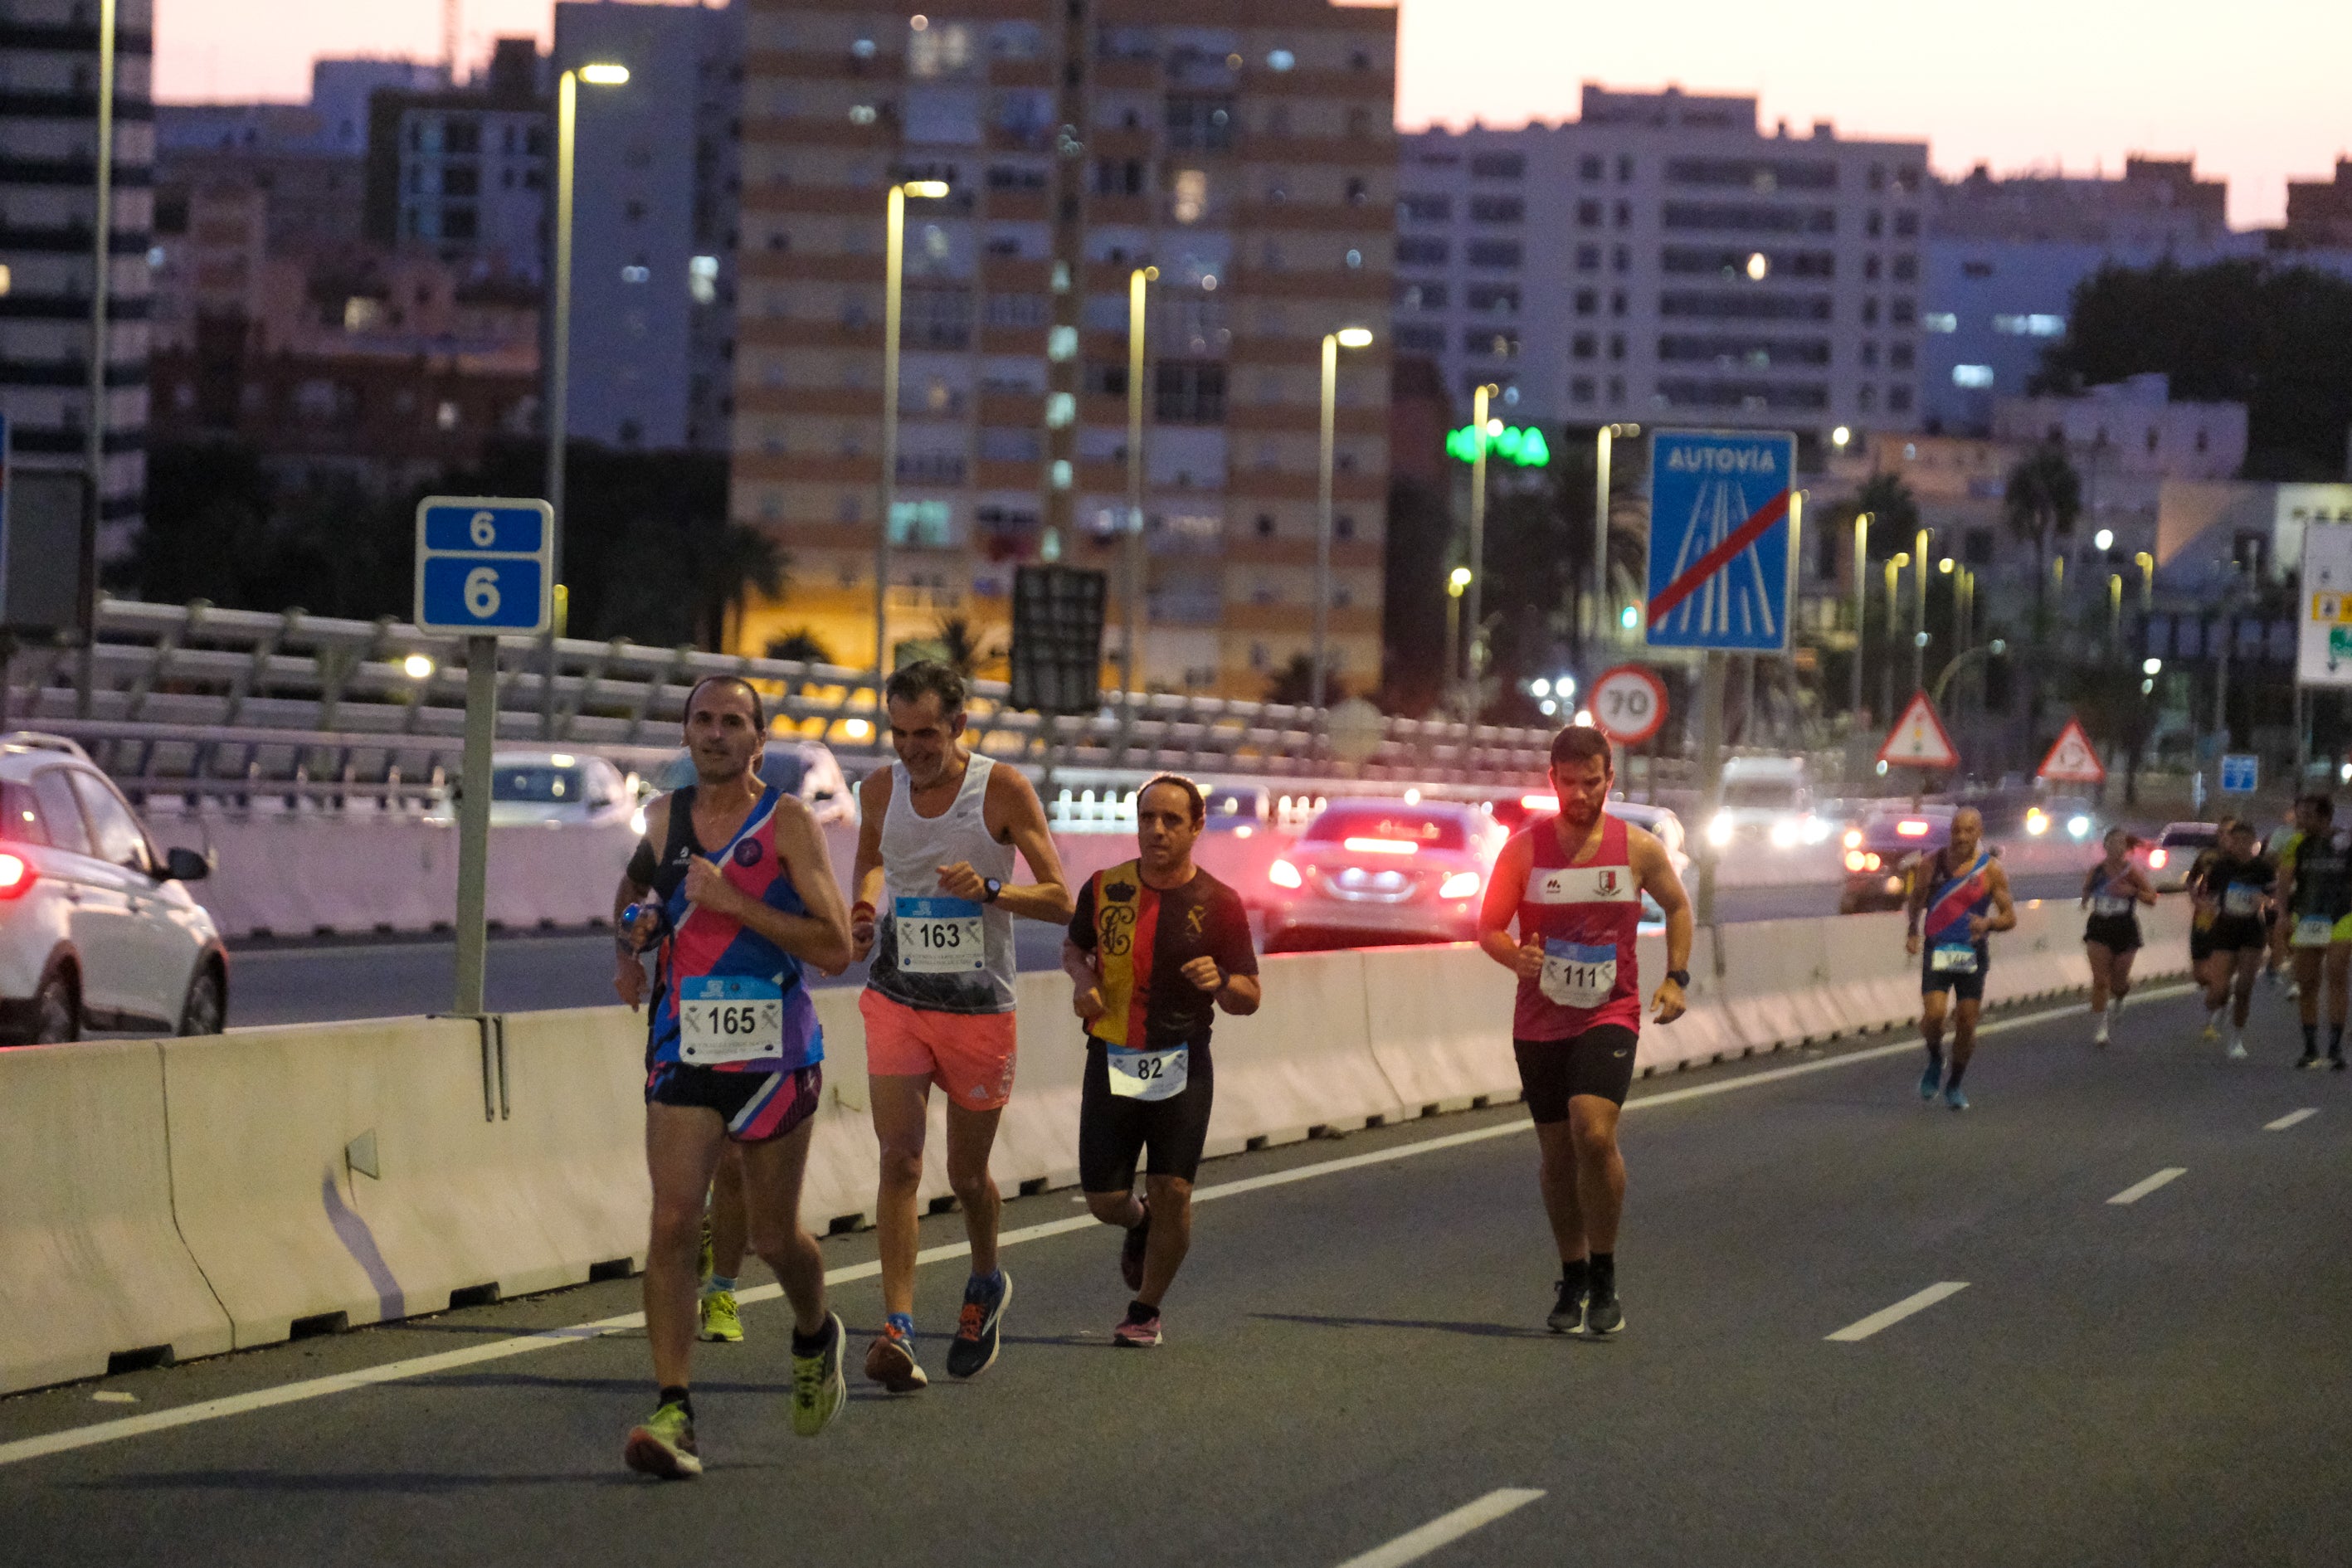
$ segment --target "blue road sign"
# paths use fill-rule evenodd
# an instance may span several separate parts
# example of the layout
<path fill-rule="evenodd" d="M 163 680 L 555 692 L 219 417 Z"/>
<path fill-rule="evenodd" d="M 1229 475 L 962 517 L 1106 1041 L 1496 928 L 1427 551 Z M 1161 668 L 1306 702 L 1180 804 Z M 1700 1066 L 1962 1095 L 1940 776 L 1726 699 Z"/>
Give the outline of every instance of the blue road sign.
<path fill-rule="evenodd" d="M 1788 433 L 1661 430 L 1653 435 L 1651 516 L 1648 566 L 1647 640 L 1652 647 L 1784 653 L 1788 647 L 1793 539 L 1791 517 L 1795 437 Z"/>
<path fill-rule="evenodd" d="M 2226 753 L 2221 756 L 2220 769 L 2221 791 L 2231 794 L 2253 794 L 2259 788 L 2259 756 L 2248 753 Z"/>
<path fill-rule="evenodd" d="M 555 533 L 551 505 L 534 499 L 430 497 L 420 502 L 417 511 L 415 621 L 423 631 L 456 635 L 537 635 L 551 626 L 551 574 Z"/>

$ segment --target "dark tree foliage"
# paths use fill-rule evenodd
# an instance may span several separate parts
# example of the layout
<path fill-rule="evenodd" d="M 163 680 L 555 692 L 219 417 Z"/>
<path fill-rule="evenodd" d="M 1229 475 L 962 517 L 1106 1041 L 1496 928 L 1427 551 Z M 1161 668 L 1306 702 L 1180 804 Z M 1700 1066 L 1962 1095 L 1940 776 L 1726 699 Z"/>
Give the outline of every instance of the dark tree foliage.
<path fill-rule="evenodd" d="M 1382 605 L 1383 709 L 1416 717 L 1427 714 L 1442 695 L 1446 656 L 1446 575 L 1458 562 L 1454 549 L 1454 524 L 1444 490 L 1425 482 L 1400 476 L 1391 480 L 1384 549 L 1385 592 Z"/>
<path fill-rule="evenodd" d="M 2254 479 L 2330 479 L 2346 471 L 2347 426 L 2352 426 L 2352 283 L 2310 268 L 2242 258 L 2187 269 L 2168 262 L 2145 270 L 2107 266 L 2075 288 L 2066 337 L 2045 352 L 2033 390 L 2070 392 L 2144 373 L 2165 373 L 2176 398 L 2243 402 L 2249 408 L 2249 450 L 2244 474 Z"/>
<path fill-rule="evenodd" d="M 413 607 L 414 512 L 425 494 L 536 496 L 543 488 L 543 454 L 536 442 L 495 447 L 476 468 L 451 471 L 413 492 L 382 495 L 346 481 L 304 486 L 278 482 L 253 449 L 231 443 L 163 444 L 151 454 L 147 520 L 117 586 L 145 598 L 173 603 L 201 596 L 225 607 L 276 611 L 295 605 L 321 616 L 406 618 Z M 728 519 L 726 460 L 714 455 L 622 453 L 583 443 L 567 448 L 564 579 L 571 590 L 568 632 L 574 637 L 719 647 L 730 615 L 751 591 L 777 597 L 785 588 L 785 557 L 770 534 Z"/>

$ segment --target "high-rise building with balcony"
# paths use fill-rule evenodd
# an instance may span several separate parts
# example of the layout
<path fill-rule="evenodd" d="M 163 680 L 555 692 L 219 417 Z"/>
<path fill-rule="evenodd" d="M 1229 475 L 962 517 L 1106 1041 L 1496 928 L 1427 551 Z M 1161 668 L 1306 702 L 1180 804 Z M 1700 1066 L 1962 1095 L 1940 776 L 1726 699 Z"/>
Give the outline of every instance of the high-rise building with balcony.
<path fill-rule="evenodd" d="M 1501 387 L 1500 415 L 1515 423 L 1585 425 L 1622 422 L 1786 428 L 1824 437 L 1834 426 L 1908 427 L 1917 420 L 1921 202 L 1927 153 L 1924 142 L 1846 140 L 1821 121 L 1806 135 L 1759 132 L 1754 97 L 1618 91 L 1586 84 L 1577 121 L 1507 129 L 1430 130 L 1404 140 L 1395 245 L 1397 347 L 1437 359 L 1457 401 L 1483 382 Z"/>
<path fill-rule="evenodd" d="M 1200 0 L 1176 9 L 1129 0 L 967 0 L 965 9 L 910 16 L 852 0 L 751 0 L 744 90 L 732 506 L 738 520 L 774 531 L 791 555 L 787 594 L 741 617 L 748 648 L 803 629 L 845 664 L 871 660 L 877 530 L 887 526 L 895 548 L 886 632 L 896 648 L 936 643 L 951 620 L 993 643 L 1008 622 L 1013 567 L 1043 559 L 1108 569 L 1115 596 L 1128 530 L 1129 290 L 1134 270 L 1156 267 L 1146 311 L 1144 576 L 1137 679 L 1153 687 L 1255 696 L 1308 647 L 1316 597 L 1321 340 L 1342 326 L 1370 325 L 1373 346 L 1340 353 L 1336 384 L 1330 653 L 1339 683 L 1359 689 L 1378 679 L 1387 444 L 1396 12 L 1306 0 Z M 880 514 L 886 195 L 894 181 L 945 180 L 948 196 L 908 202 L 897 489 L 888 518 Z"/>
<path fill-rule="evenodd" d="M 7 415 L 13 461 L 23 467 L 84 469 L 89 432 L 97 171 L 99 36 L 93 7 L 68 0 L 17 0 L 0 34 L 0 410 Z M 100 549 L 111 555 L 127 546 L 143 505 L 148 404 L 148 308 L 154 132 L 151 89 L 152 0 L 121 0 L 117 15 L 110 238 L 108 247 L 103 478 L 100 489 Z"/>

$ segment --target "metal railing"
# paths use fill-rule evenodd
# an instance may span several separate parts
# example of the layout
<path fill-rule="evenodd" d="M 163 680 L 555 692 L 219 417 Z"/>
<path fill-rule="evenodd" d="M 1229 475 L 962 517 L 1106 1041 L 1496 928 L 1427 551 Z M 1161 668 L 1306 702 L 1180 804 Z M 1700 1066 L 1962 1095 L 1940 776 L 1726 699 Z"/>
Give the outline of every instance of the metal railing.
<path fill-rule="evenodd" d="M 281 783 L 314 798 L 416 799 L 455 773 L 464 727 L 464 645 L 392 620 L 345 619 L 102 599 L 89 646 L 19 648 L 4 671 L 6 723 L 69 736 L 133 794 L 234 794 Z M 1109 700 L 1093 716 L 1051 719 L 1011 709 L 1005 684 L 981 680 L 973 684 L 970 733 L 978 748 L 1032 771 L 1065 768 L 1143 773 L 1163 769 L 1246 778 L 1510 785 L 1539 780 L 1548 761 L 1549 731 L 1389 718 L 1373 753 L 1352 769 L 1335 760 L 1307 708 L 1160 692 Z M 825 741 L 848 758 L 881 756 L 871 673 L 839 667 L 584 639 L 558 639 L 551 682 L 543 643 L 500 639 L 498 739 L 505 746 L 589 749 L 646 773 L 674 753 L 685 700 L 696 681 L 713 674 L 741 675 L 762 690 L 776 731 Z"/>

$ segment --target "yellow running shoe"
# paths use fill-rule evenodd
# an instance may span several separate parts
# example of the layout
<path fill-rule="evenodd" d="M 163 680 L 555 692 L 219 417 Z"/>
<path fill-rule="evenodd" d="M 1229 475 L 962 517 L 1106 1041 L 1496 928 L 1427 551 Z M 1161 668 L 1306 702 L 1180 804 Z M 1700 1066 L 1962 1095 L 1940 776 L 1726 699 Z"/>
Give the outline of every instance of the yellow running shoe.
<path fill-rule="evenodd" d="M 845 1403 L 846 1392 L 843 1363 L 845 1331 L 837 1314 L 827 1314 L 824 1346 L 814 1354 L 791 1356 L 793 1379 L 792 1422 L 796 1435 L 814 1438 L 838 1415 Z"/>
<path fill-rule="evenodd" d="M 625 1447 L 625 1462 L 629 1469 L 664 1479 L 677 1479 L 698 1476 L 702 1470 L 691 1417 L 682 1405 L 674 1402 L 662 1405 L 646 1422 L 631 1431 Z"/>
<path fill-rule="evenodd" d="M 700 1300 L 700 1340 L 709 1342 L 741 1343 L 745 1338 L 735 1292 L 729 1290 L 718 1290 L 703 1295 Z"/>

